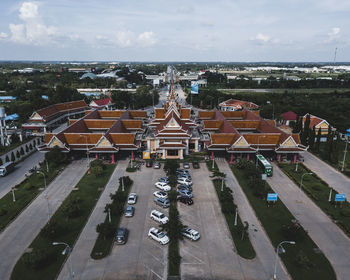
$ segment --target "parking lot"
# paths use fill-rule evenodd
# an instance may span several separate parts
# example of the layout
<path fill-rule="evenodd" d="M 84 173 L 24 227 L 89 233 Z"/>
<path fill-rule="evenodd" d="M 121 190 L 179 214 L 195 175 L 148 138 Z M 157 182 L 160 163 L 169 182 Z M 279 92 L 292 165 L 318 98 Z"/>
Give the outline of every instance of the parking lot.
<path fill-rule="evenodd" d="M 209 177 L 210 173 L 205 164 L 201 163 L 199 169 L 191 169 L 193 184 L 194 204 L 190 206 L 178 203 L 178 207 L 183 224 L 197 230 L 201 235 L 200 240 L 193 242 L 187 239 L 180 241 L 180 253 L 182 257 L 181 272 L 181 279 L 255 279 L 250 274 L 250 270 L 245 269 L 247 261 L 242 259 L 236 254 L 232 239 L 223 215 L 212 183 Z"/>
<path fill-rule="evenodd" d="M 131 192 L 136 192 L 139 197 L 135 206 L 135 216 L 130 218 L 123 217 L 120 226 L 125 227 L 129 229 L 129 237 L 126 245 L 114 245 L 111 255 L 108 257 L 103 279 L 166 279 L 167 271 L 167 263 L 168 245 L 161 245 L 157 242 L 147 237 L 148 231 L 152 226 L 157 227 L 159 224 L 149 218 L 151 210 L 156 209 L 162 212 L 168 216 L 168 210 L 155 205 L 154 200 L 153 192 L 157 190 L 153 185 L 160 177 L 164 176 L 164 171 L 161 169 L 146 168 L 144 165 L 141 172 L 131 173 L 127 174 L 134 180 L 134 183 Z"/>

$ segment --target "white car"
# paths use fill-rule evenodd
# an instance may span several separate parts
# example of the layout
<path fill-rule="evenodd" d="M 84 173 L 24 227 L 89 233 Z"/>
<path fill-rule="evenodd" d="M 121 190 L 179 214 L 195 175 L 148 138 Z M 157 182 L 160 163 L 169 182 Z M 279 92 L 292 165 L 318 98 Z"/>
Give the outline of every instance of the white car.
<path fill-rule="evenodd" d="M 171 189 L 171 188 L 167 183 L 161 182 L 156 182 L 155 185 L 155 187 L 160 189 L 164 191 L 170 191 Z"/>
<path fill-rule="evenodd" d="M 180 184 L 192 186 L 192 181 L 188 179 L 184 178 L 178 178 L 177 182 Z"/>
<path fill-rule="evenodd" d="M 134 204 L 136 204 L 137 198 L 137 197 L 136 193 L 130 193 L 128 197 L 128 201 L 127 203 L 131 205 Z"/>
<path fill-rule="evenodd" d="M 149 229 L 148 236 L 148 237 L 158 242 L 163 245 L 169 243 L 169 239 L 167 235 L 163 232 L 153 227 Z"/>
<path fill-rule="evenodd" d="M 152 210 L 150 216 L 150 218 L 162 224 L 165 224 L 169 221 L 168 217 L 167 217 L 162 213 L 161 212 L 156 210 Z"/>
<path fill-rule="evenodd" d="M 199 239 L 200 237 L 200 236 L 199 232 L 193 229 L 187 227 L 181 230 L 181 234 L 185 237 L 191 239 L 189 240 L 195 241 Z"/>
<path fill-rule="evenodd" d="M 167 193 L 166 193 L 162 191 L 157 191 L 153 193 L 155 197 L 160 198 L 168 198 L 168 197 Z"/>

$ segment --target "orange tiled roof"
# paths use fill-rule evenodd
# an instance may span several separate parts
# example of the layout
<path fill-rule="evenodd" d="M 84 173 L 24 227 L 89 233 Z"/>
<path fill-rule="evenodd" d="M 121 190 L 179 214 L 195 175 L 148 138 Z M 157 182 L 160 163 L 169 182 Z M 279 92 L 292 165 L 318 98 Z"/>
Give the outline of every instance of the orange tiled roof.
<path fill-rule="evenodd" d="M 229 120 L 229 123 L 235 127 L 237 129 L 257 129 L 260 123 L 260 120 Z"/>
<path fill-rule="evenodd" d="M 223 120 L 204 120 L 203 122 L 204 126 L 204 129 L 219 129 L 223 126 L 224 122 Z"/>
<path fill-rule="evenodd" d="M 110 133 L 109 136 L 113 143 L 117 145 L 120 144 L 134 144 L 135 135 L 131 133 Z"/>
<path fill-rule="evenodd" d="M 126 129 L 141 129 L 142 127 L 142 121 L 140 120 L 122 120 L 122 123 Z"/>
<path fill-rule="evenodd" d="M 46 133 L 45 136 L 45 142 L 47 145 L 55 134 L 53 133 Z"/>
<path fill-rule="evenodd" d="M 126 110 L 116 110 L 112 111 L 106 110 L 100 110 L 102 111 L 98 111 L 98 113 L 101 119 L 102 118 L 111 118 L 116 119 L 120 118 L 125 111 Z"/>
<path fill-rule="evenodd" d="M 189 108 L 185 108 L 181 110 L 181 118 L 186 119 L 190 119 L 191 113 L 191 109 Z"/>
<path fill-rule="evenodd" d="M 76 144 L 86 145 L 87 144 L 97 144 L 97 143 L 103 135 L 104 134 L 90 133 L 83 134 L 75 133 L 64 133 L 65 142 L 69 144 L 69 145 Z"/>
<path fill-rule="evenodd" d="M 146 111 L 136 110 L 132 110 L 134 111 L 130 111 L 130 114 L 132 118 L 145 118 L 147 117 L 147 113 Z"/>
<path fill-rule="evenodd" d="M 211 134 L 211 140 L 212 138 L 211 144 L 214 145 L 223 144 L 228 145 L 232 145 L 237 139 L 237 135 L 236 135 L 232 133 L 218 133 L 216 134 Z"/>
<path fill-rule="evenodd" d="M 214 119 L 215 117 L 215 111 L 199 111 L 198 114 L 198 118 L 201 119 Z"/>
<path fill-rule="evenodd" d="M 155 108 L 155 118 L 157 119 L 161 119 L 165 117 L 165 110 L 162 108 Z"/>
<path fill-rule="evenodd" d="M 278 145 L 280 141 L 280 134 L 270 134 L 256 133 L 252 133 L 250 134 L 244 134 L 243 136 L 250 145 L 267 145 L 271 144 Z"/>
<path fill-rule="evenodd" d="M 115 122 L 115 120 L 97 119 L 84 119 L 84 122 L 88 129 L 108 129 L 113 126 L 113 125 Z"/>
<path fill-rule="evenodd" d="M 245 118 L 247 113 L 245 112 L 247 111 L 222 111 L 221 113 L 225 118 L 229 120 L 232 119 L 243 119 Z"/>

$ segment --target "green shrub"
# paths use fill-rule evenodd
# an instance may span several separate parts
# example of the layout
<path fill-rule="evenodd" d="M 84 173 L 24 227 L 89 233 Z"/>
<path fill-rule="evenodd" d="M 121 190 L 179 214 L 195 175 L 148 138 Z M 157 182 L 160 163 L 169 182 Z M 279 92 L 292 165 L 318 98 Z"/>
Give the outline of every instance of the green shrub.
<path fill-rule="evenodd" d="M 24 184 L 23 188 L 26 190 L 28 190 L 28 191 L 33 189 L 35 187 L 29 182 L 28 182 Z"/>
<path fill-rule="evenodd" d="M 0 216 L 2 216 L 6 215 L 8 211 L 5 209 L 1 208 L 0 211 Z"/>
<path fill-rule="evenodd" d="M 25 148 L 26 153 L 30 152 L 29 151 L 28 145 L 26 143 Z"/>
<path fill-rule="evenodd" d="M 23 155 L 24 155 L 24 150 L 22 146 L 20 149 L 20 154 Z"/>
<path fill-rule="evenodd" d="M 350 209 L 346 208 L 348 209 L 342 209 L 340 212 L 342 216 L 346 217 L 350 217 Z"/>
<path fill-rule="evenodd" d="M 5 161 L 8 162 L 10 161 L 8 155 L 6 155 Z"/>
<path fill-rule="evenodd" d="M 67 217 L 68 218 L 76 218 L 80 216 L 81 215 L 81 211 L 79 203 L 80 203 L 80 198 L 78 197 L 76 198 L 70 199 L 63 207 L 62 211 Z"/>
<path fill-rule="evenodd" d="M 4 164 L 3 163 L 2 159 L 0 157 L 0 165 Z"/>
<path fill-rule="evenodd" d="M 298 266 L 305 268 L 309 268 L 313 267 L 313 264 L 307 256 L 301 249 L 296 256 L 295 261 Z"/>
<path fill-rule="evenodd" d="M 24 263 L 29 266 L 35 269 L 39 269 L 53 262 L 57 259 L 57 255 L 53 250 L 48 248 L 49 249 L 35 249 L 30 253 L 28 253 L 24 254 L 23 258 Z"/>
<path fill-rule="evenodd" d="M 93 166 L 95 167 L 91 167 L 91 170 L 93 174 L 97 177 L 101 176 L 103 173 L 103 168 L 100 166 Z"/>
<path fill-rule="evenodd" d="M 49 222 L 51 223 L 46 224 L 46 226 L 40 231 L 40 235 L 51 240 L 61 235 L 65 230 L 65 228 L 60 225 L 56 222 L 54 221 Z"/>
<path fill-rule="evenodd" d="M 100 160 L 98 159 L 93 160 L 91 163 L 90 161 L 90 166 L 91 168 L 96 167 L 97 167 L 97 166 L 102 168 L 103 170 L 107 168 L 106 167 L 104 163 Z"/>
<path fill-rule="evenodd" d="M 48 162 L 50 164 L 55 167 L 63 163 L 67 162 L 67 158 L 66 154 L 62 152 L 58 146 L 55 146 L 55 147 L 45 154 L 45 158 Z"/>
<path fill-rule="evenodd" d="M 321 191 L 323 187 L 323 185 L 322 184 L 314 183 L 316 184 L 312 184 L 311 187 L 314 191 Z"/>
<path fill-rule="evenodd" d="M 19 151 L 17 150 L 16 154 L 16 158 L 19 159 L 21 156 Z"/>
<path fill-rule="evenodd" d="M 97 225 L 96 228 L 97 233 L 101 234 L 103 237 L 105 239 L 113 237 L 113 236 L 115 233 L 116 229 L 113 225 L 113 224 L 109 222 L 105 222 Z"/>

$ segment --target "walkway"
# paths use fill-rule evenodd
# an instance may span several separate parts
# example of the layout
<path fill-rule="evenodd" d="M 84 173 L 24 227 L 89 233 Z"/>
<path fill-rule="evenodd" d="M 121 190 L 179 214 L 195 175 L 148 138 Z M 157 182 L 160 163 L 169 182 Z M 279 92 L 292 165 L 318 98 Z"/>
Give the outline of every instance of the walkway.
<path fill-rule="evenodd" d="M 3 252 L 0 256 L 0 279 L 10 279 L 10 275 L 14 266 L 23 253 L 38 234 L 42 228 L 47 222 L 48 215 L 47 210 L 47 203 L 43 192 L 16 218 L 0 235 L 0 252 Z M 73 188 L 79 181 L 85 173 L 87 169 L 87 164 L 86 160 L 80 160 L 72 163 L 59 175 L 56 178 L 47 188 L 50 206 L 50 210 L 51 214 L 55 212 Z"/>
<path fill-rule="evenodd" d="M 309 152 L 303 153 L 304 159 L 304 165 L 310 169 L 311 171 L 315 173 L 331 187 L 340 193 L 346 194 L 347 199 L 350 199 L 350 179 L 337 170 Z"/>
<path fill-rule="evenodd" d="M 96 231 L 96 226 L 100 223 L 104 222 L 107 213 L 104 213 L 105 205 L 110 202 L 110 193 L 114 193 L 119 185 L 119 177 L 123 176 L 128 163 L 127 159 L 123 161 L 119 161 L 110 179 L 101 195 L 99 200 L 96 205 L 90 217 L 78 239 L 72 251 L 73 269 L 75 273 L 75 279 L 85 279 L 82 276 L 84 271 L 89 264 L 92 264 L 96 269 L 96 264 L 101 262 L 91 259 L 90 254 L 92 250 L 98 235 Z M 68 262 L 66 262 L 60 274 L 59 275 L 58 279 L 69 279 L 70 275 L 69 272 Z M 94 273 L 89 276 L 93 278 Z M 89 272 L 93 272 L 91 269 Z M 101 268 L 103 271 L 103 266 Z"/>
<path fill-rule="evenodd" d="M 255 259 L 251 261 L 253 266 L 258 265 L 263 268 L 257 276 L 259 278 L 268 279 L 273 273 L 275 258 L 275 250 L 262 226 L 248 200 L 231 170 L 226 160 L 217 159 L 216 162 L 221 172 L 223 172 L 227 175 L 226 180 L 226 184 L 233 192 L 234 200 L 237 205 L 240 217 L 242 221 L 247 221 L 249 224 L 249 236 L 257 255 Z M 290 276 L 280 260 L 278 270 L 278 275 L 279 279 L 290 279 Z"/>
<path fill-rule="evenodd" d="M 292 214 L 296 217 L 312 239 L 322 251 L 331 263 L 334 269 L 338 279 L 349 279 L 350 271 L 349 258 L 350 260 L 350 239 L 340 230 L 338 226 L 334 224 L 326 214 L 324 214 L 320 208 L 314 204 L 310 198 L 302 192 L 300 197 L 302 202 L 297 204 L 299 188 L 278 168 L 276 164 L 273 164 L 274 172 L 273 177 L 268 177 L 268 182 L 273 190 L 278 194 L 280 198 Z"/>

